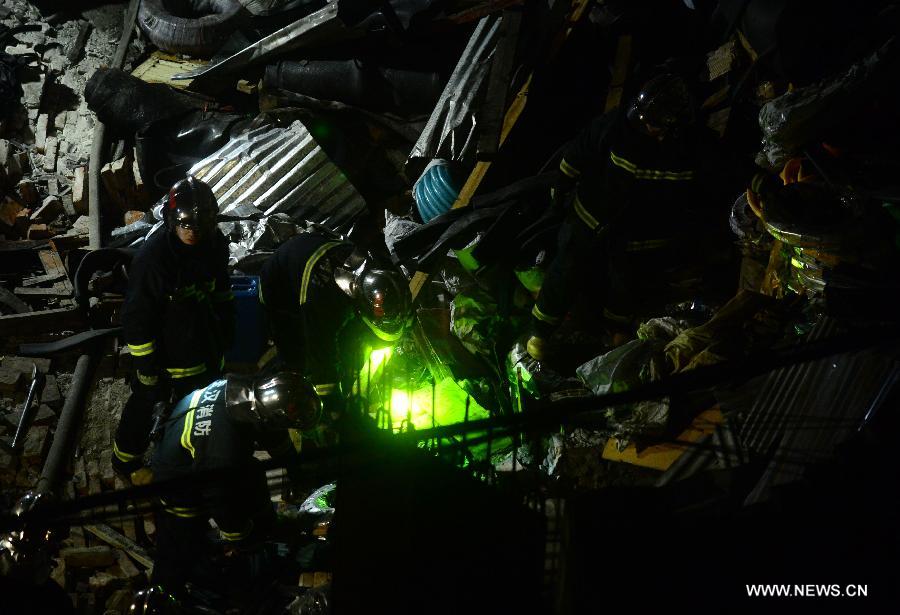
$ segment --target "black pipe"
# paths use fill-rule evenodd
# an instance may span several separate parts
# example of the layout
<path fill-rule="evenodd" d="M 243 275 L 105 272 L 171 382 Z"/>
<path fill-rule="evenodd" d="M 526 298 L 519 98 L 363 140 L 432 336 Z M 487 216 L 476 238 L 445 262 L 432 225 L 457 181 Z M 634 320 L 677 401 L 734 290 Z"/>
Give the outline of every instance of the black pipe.
<path fill-rule="evenodd" d="M 47 458 L 35 489 L 36 493 L 53 493 L 58 485 L 62 473 L 71 457 L 75 437 L 81 424 L 87 393 L 93 380 L 93 376 L 97 363 L 96 359 L 97 351 L 95 350 L 88 354 L 82 354 L 77 362 L 72 379 Z"/>

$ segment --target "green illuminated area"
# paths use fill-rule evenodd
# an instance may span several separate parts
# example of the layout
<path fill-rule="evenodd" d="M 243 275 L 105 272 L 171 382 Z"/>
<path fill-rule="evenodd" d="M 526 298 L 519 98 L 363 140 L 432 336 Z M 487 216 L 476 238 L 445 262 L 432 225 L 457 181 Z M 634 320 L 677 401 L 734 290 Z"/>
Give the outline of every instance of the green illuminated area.
<path fill-rule="evenodd" d="M 396 373 L 391 362 L 393 351 L 389 349 L 376 349 L 370 353 L 368 360 L 362 369 L 357 391 L 367 398 L 369 413 L 381 429 L 389 429 L 396 433 L 412 429 L 419 430 L 462 422 L 466 420 L 476 420 L 489 417 L 490 413 L 465 392 L 453 378 L 445 378 L 434 385 L 430 382 L 411 382 L 410 378 Z"/>

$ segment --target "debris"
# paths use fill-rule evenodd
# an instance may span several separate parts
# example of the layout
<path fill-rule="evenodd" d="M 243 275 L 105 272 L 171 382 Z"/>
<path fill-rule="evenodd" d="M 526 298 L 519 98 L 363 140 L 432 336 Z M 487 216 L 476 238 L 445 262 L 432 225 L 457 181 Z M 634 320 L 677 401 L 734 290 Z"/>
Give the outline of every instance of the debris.
<path fill-rule="evenodd" d="M 22 460 L 27 464 L 33 467 L 41 467 L 49 444 L 49 427 L 35 425 L 30 428 L 26 435 L 22 452 Z"/>
<path fill-rule="evenodd" d="M 289 214 L 295 220 L 307 220 L 321 224 L 334 231 L 349 227 L 366 208 L 365 202 L 354 186 L 331 160 L 300 121 L 295 121 L 285 128 L 265 126 L 234 137 L 221 149 L 193 166 L 189 172 L 210 185 L 219 202 L 220 213 L 227 214 L 245 204 L 250 204 L 268 216 L 277 213 Z M 268 146 L 279 142 L 281 155 L 276 158 L 267 155 Z M 257 181 L 261 177 L 278 178 L 272 183 Z"/>
<path fill-rule="evenodd" d="M 78 60 L 84 48 L 86 42 L 91 33 L 92 27 L 90 22 L 81 20 L 78 24 L 78 33 L 72 41 L 71 44 L 66 53 L 66 58 L 69 63 L 76 63 Z"/>
<path fill-rule="evenodd" d="M 53 409 L 58 409 L 62 406 L 63 400 L 55 376 L 51 375 L 48 375 L 43 389 L 41 393 L 41 401 L 49 407 Z"/>
<path fill-rule="evenodd" d="M 43 169 L 48 172 L 56 172 L 56 161 L 58 146 L 58 141 L 56 137 L 48 137 L 46 141 Z"/>
<path fill-rule="evenodd" d="M 40 114 L 38 117 L 36 127 L 34 132 L 35 136 L 35 143 L 34 145 L 37 152 L 44 153 L 45 149 L 49 119 L 48 114 Z"/>
<path fill-rule="evenodd" d="M 0 370 L 0 393 L 11 397 L 15 392 L 19 390 L 24 379 L 22 372 L 13 369 L 2 367 Z"/>
<path fill-rule="evenodd" d="M 6 197 L 0 204 L 0 223 L 13 228 L 16 224 L 16 218 L 24 208 L 16 201 Z"/>
<path fill-rule="evenodd" d="M 152 568 L 153 564 L 152 560 L 144 549 L 106 524 L 93 524 L 84 526 L 87 531 L 114 547 L 126 551 L 137 561 L 148 568 Z M 97 547 L 105 549 L 109 552 L 109 547 Z"/>
<path fill-rule="evenodd" d="M 31 214 L 31 221 L 47 224 L 55 219 L 63 212 L 63 207 L 60 199 L 56 196 L 49 196 L 43 201 L 42 205 Z"/>
<path fill-rule="evenodd" d="M 74 178 L 72 186 L 72 199 L 75 212 L 83 216 L 88 215 L 88 175 L 86 166 L 77 166 L 74 171 Z"/>
<path fill-rule="evenodd" d="M 158 83 L 182 89 L 188 88 L 193 80 L 175 80 L 171 78 L 176 74 L 198 69 L 206 64 L 206 62 L 183 58 L 155 50 L 143 63 L 133 70 L 131 74 L 141 80 L 148 83 Z"/>
<path fill-rule="evenodd" d="M 40 197 L 33 181 L 24 179 L 19 182 L 17 188 L 18 192 L 25 204 L 29 206 L 35 206 L 39 201 Z"/>
<path fill-rule="evenodd" d="M 36 366 L 39 371 L 44 374 L 48 374 L 51 363 L 51 359 L 37 357 L 33 358 L 29 357 L 9 356 L 5 356 L 2 360 L 2 367 L 18 371 L 25 374 L 31 374 L 32 370 L 32 366 Z"/>
<path fill-rule="evenodd" d="M 374 111 L 386 111 L 405 116 L 420 115 L 431 112 L 443 89 L 444 80 L 438 72 L 412 71 L 374 65 L 363 59 L 340 61 L 322 60 L 283 61 L 266 67 L 262 83 L 264 88 L 274 88 L 322 100 L 335 101 Z"/>

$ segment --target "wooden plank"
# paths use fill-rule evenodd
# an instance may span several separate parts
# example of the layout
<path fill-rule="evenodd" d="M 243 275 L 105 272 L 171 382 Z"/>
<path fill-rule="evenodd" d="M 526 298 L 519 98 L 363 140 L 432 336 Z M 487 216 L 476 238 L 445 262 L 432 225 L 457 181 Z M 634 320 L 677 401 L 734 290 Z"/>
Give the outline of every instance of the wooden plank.
<path fill-rule="evenodd" d="M 51 274 L 44 274 L 23 280 L 22 285 L 24 287 L 28 287 L 37 286 L 41 284 L 56 282 L 56 281 L 66 277 L 65 272 L 60 272 L 58 271 Z"/>
<path fill-rule="evenodd" d="M 38 333 L 47 333 L 65 330 L 72 330 L 86 326 L 86 320 L 78 308 L 70 307 L 0 316 L 0 335 L 5 336 L 15 335 L 19 338 Z"/>
<path fill-rule="evenodd" d="M 19 296 L 32 297 L 59 298 L 70 298 L 72 294 L 71 290 L 64 285 L 57 284 L 52 287 L 45 288 L 37 287 L 16 287 L 13 293 Z"/>
<path fill-rule="evenodd" d="M 194 80 L 173 80 L 172 77 L 176 74 L 188 72 L 206 65 L 206 61 L 187 60 L 159 51 L 155 51 L 142 63 L 132 71 L 132 75 L 148 83 L 160 83 L 180 89 L 186 89 Z"/>
<path fill-rule="evenodd" d="M 68 277 L 66 269 L 58 252 L 54 250 L 42 250 L 38 253 L 47 275 L 63 274 L 63 278 L 56 284 L 66 289 L 70 296 L 74 293 L 74 289 Z"/>

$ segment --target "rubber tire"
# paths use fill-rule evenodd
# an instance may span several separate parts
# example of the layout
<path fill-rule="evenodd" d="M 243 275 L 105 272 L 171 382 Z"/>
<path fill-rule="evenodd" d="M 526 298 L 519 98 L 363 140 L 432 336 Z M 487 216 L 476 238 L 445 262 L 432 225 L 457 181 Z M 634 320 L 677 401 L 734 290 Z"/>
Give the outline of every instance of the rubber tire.
<path fill-rule="evenodd" d="M 209 57 L 217 51 L 238 26 L 244 9 L 237 0 L 184 0 L 184 2 L 208 13 L 199 18 L 180 17 L 173 14 L 167 6 L 179 0 L 142 0 L 138 15 L 138 23 L 152 43 L 162 50 L 197 57 Z"/>

